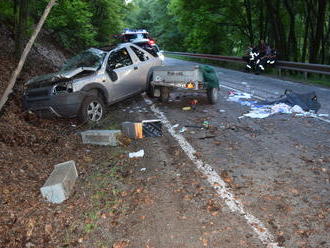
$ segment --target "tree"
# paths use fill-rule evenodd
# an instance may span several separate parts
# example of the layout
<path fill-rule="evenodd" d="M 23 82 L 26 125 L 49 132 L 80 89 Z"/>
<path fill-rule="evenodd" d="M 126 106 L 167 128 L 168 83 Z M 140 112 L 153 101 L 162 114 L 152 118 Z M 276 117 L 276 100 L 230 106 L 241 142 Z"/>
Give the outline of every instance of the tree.
<path fill-rule="evenodd" d="M 14 72 L 13 73 L 9 83 L 0 101 L 0 112 L 7 101 L 8 97 L 12 92 L 12 90 L 15 84 L 16 80 L 20 73 L 22 69 L 25 62 L 27 56 L 32 47 L 34 42 L 42 27 L 50 11 L 55 4 L 57 0 L 50 0 L 42 15 L 38 24 L 32 35 L 23 52 L 20 60 Z"/>
<path fill-rule="evenodd" d="M 14 27 L 15 39 L 15 56 L 17 60 L 18 60 L 21 55 L 27 34 L 26 29 L 27 31 L 28 10 L 28 0 L 14 0 L 14 17 L 15 23 Z"/>

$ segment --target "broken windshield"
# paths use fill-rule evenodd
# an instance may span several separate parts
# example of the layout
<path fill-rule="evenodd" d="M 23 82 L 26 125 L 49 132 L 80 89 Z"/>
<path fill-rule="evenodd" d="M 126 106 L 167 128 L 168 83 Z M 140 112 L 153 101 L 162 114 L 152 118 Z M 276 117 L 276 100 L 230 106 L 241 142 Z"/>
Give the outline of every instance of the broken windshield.
<path fill-rule="evenodd" d="M 98 69 L 102 64 L 106 53 L 100 50 L 92 48 L 91 48 L 87 50 L 86 50 L 79 54 L 66 61 L 63 66 L 62 65 L 61 71 L 67 71 L 82 67 L 90 67 Z"/>

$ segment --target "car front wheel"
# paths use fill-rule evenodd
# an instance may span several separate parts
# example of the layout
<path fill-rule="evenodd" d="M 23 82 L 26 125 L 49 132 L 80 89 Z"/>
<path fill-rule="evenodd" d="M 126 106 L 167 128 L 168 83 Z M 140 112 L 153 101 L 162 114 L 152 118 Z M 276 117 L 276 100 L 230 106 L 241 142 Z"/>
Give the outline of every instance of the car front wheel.
<path fill-rule="evenodd" d="M 104 116 L 105 112 L 105 106 L 103 102 L 99 97 L 95 96 L 87 96 L 82 103 L 80 111 L 79 116 L 80 121 L 84 123 L 87 122 L 97 122 L 101 120 Z"/>

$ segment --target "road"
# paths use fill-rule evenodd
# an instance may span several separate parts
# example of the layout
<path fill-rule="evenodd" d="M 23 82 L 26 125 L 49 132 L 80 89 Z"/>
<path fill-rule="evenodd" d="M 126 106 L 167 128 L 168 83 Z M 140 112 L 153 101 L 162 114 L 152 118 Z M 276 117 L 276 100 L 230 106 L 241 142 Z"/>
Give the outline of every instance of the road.
<path fill-rule="evenodd" d="M 161 103 L 155 99 L 140 96 L 111 107 L 112 121 L 135 121 L 143 119 L 162 119 L 164 136 L 157 138 L 147 138 L 135 141 L 127 148 L 133 151 L 144 149 L 146 156 L 142 159 L 136 160 L 130 177 L 126 179 L 129 189 L 135 189 L 122 200 L 127 206 L 124 217 L 118 218 L 112 227 L 107 219 L 101 220 L 95 233 L 99 235 L 86 241 L 88 247 L 93 247 L 97 239 L 109 245 L 118 240 L 125 240 L 114 247 L 198 248 L 202 247 L 241 248 L 274 248 L 278 247 L 297 248 L 315 248 L 330 247 L 330 181 L 330 124 L 327 119 L 300 117 L 288 114 L 276 114 L 263 119 L 240 118 L 250 108 L 228 100 L 228 91 L 234 89 L 251 92 L 259 99 L 281 94 L 287 87 L 299 92 L 312 89 L 318 94 L 322 107 L 320 113 L 329 113 L 329 89 L 299 84 L 220 68 L 216 68 L 221 80 L 220 101 L 215 105 L 209 105 L 204 94 L 188 94 L 180 92 L 173 92 L 169 103 Z M 175 65 L 192 64 L 189 62 L 166 58 L 166 64 Z M 189 106 L 192 99 L 198 99 L 196 110 L 184 111 L 182 107 Z M 204 121 L 208 121 L 211 126 L 207 129 L 188 127 L 184 130 L 183 126 L 201 126 Z"/>
<path fill-rule="evenodd" d="M 189 159 L 202 174 L 205 179 L 217 194 L 223 208 L 227 208 L 226 219 L 233 229 L 232 238 L 236 235 L 239 228 L 243 228 L 242 232 L 249 236 L 252 229 L 254 232 L 253 237 L 261 243 L 254 241 L 247 247 L 329 247 L 330 243 L 329 234 L 329 213 L 330 193 L 329 176 L 330 154 L 330 125 L 327 119 L 299 118 L 288 115 L 276 115 L 260 120 L 246 118 L 238 119 L 249 108 L 226 100 L 228 89 L 234 89 L 250 93 L 259 99 L 279 96 L 287 89 L 302 93 L 310 91 L 315 91 L 322 106 L 320 113 L 329 114 L 330 98 L 330 89 L 297 83 L 220 68 L 216 68 L 222 85 L 220 103 L 214 106 L 208 105 L 204 95 L 172 94 L 172 102 L 151 107 L 153 111 L 158 118 L 162 119 L 170 135 L 179 145 Z M 178 132 L 184 125 L 199 126 L 205 119 L 209 122 L 212 130 L 202 130 L 194 128 L 189 128 L 183 133 Z M 190 100 L 196 98 L 201 100 L 196 111 L 181 111 L 182 107 L 189 105 Z M 238 247 L 229 243 L 224 246 L 219 246 L 219 240 L 215 237 L 208 242 L 209 247 Z M 197 64 L 190 62 L 167 58 L 166 65 Z M 178 130 L 171 127 L 176 124 L 180 124 Z M 237 215 L 242 216 L 238 221 Z"/>
<path fill-rule="evenodd" d="M 257 96 L 259 96 L 266 99 L 279 96 L 283 94 L 286 89 L 293 90 L 294 92 L 301 93 L 311 92 L 313 91 L 317 94 L 319 103 L 321 103 L 322 107 L 318 113 L 330 114 L 330 89 L 325 87 L 304 84 L 300 83 L 277 79 L 265 76 L 259 75 L 255 75 L 251 73 L 245 73 L 233 70 L 226 69 L 218 67 L 214 67 L 218 73 L 221 83 L 225 87 L 231 87 L 248 93 L 252 93 Z M 166 58 L 165 63 L 167 65 L 197 65 L 200 63 L 190 62 L 186 61 L 177 59 L 170 58 Z"/>

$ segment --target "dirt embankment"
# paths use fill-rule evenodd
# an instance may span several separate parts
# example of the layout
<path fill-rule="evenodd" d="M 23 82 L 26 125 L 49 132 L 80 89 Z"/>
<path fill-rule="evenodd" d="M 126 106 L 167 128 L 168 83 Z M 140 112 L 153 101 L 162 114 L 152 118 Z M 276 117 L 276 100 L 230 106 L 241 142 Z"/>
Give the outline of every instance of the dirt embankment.
<path fill-rule="evenodd" d="M 23 110 L 21 100 L 24 82 L 34 76 L 55 71 L 65 59 L 64 53 L 46 39 L 47 33 L 43 32 L 38 39 L 27 60 L 23 70 L 16 83 L 14 91 L 4 108 L 0 116 L 0 247 L 26 247 L 32 238 L 37 244 L 44 244 L 43 247 L 48 247 L 47 243 L 51 240 L 49 233 L 52 226 L 45 222 L 54 219 L 55 208 L 46 211 L 48 205 L 41 200 L 39 189 L 43 184 L 56 163 L 68 160 L 74 160 L 81 165 L 81 170 L 83 174 L 85 162 L 91 160 L 91 156 L 85 156 L 85 148 L 81 145 L 70 120 L 43 120 Z M 1 97 L 17 64 L 14 59 L 14 46 L 13 35 L 8 28 L 0 24 L 0 94 Z M 65 211 L 56 217 L 58 225 L 51 233 L 55 233 L 64 226 L 66 217 Z"/>

